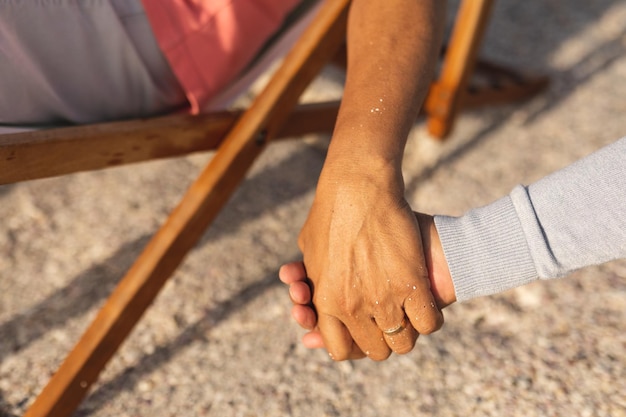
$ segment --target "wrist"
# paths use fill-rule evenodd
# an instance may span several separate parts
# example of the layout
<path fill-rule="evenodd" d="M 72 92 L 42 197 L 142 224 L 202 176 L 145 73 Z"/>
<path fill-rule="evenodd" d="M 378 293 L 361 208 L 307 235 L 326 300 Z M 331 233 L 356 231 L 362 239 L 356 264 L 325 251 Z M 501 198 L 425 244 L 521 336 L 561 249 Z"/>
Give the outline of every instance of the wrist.
<path fill-rule="evenodd" d="M 401 169 L 394 163 L 370 155 L 366 157 L 347 155 L 327 158 L 320 176 L 317 187 L 318 193 L 332 193 L 340 195 L 359 195 L 363 197 L 382 198 L 389 195 L 398 200 L 404 199 L 404 184 Z"/>
<path fill-rule="evenodd" d="M 345 113 L 352 113 L 346 110 L 343 115 L 345 120 L 338 120 L 331 140 L 326 159 L 329 163 L 338 162 L 356 164 L 367 167 L 371 170 L 392 168 L 398 171 L 401 170 L 403 158 L 408 132 L 400 132 L 384 123 L 374 120 L 364 120 L 359 116 L 346 117 Z"/>
<path fill-rule="evenodd" d="M 456 298 L 455 288 L 439 236 L 432 216 L 420 213 L 415 213 L 419 225 L 422 238 L 423 248 L 432 292 L 435 298 L 439 308 L 443 308 L 455 302 Z"/>

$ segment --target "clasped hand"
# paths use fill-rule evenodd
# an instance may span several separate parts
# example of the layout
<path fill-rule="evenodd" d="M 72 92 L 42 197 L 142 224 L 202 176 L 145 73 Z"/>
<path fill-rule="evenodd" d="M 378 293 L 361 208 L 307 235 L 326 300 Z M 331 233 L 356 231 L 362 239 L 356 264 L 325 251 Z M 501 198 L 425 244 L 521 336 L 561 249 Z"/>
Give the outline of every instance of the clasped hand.
<path fill-rule="evenodd" d="M 405 353 L 412 349 L 419 334 L 427 334 L 439 329 L 443 323 L 443 316 L 431 291 L 418 222 L 403 195 L 403 183 L 400 174 L 393 170 L 374 170 L 369 174 L 351 175 L 345 171 L 326 168 L 322 173 L 311 210 L 299 238 L 299 245 L 304 257 L 304 265 L 290 264 L 281 269 L 281 279 L 289 284 L 297 322 L 313 330 L 309 335 L 311 345 L 324 345 L 332 359 L 341 360 L 368 357 L 375 360 L 385 360 L 392 352 Z M 313 306 L 305 306 L 300 303 L 312 300 Z M 304 282 L 304 273 L 309 281 Z"/>

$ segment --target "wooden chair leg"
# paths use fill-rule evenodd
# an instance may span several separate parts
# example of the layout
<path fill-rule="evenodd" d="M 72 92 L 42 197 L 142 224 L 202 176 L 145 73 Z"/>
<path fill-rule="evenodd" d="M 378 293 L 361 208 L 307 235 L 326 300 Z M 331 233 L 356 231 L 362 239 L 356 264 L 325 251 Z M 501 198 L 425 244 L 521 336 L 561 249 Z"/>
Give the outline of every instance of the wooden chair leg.
<path fill-rule="evenodd" d="M 451 131 L 456 114 L 458 113 L 461 95 L 466 89 L 476 61 L 479 48 L 484 36 L 495 0 L 463 0 L 457 13 L 456 20 L 442 65 L 441 73 L 437 81 L 433 83 L 425 102 L 424 107 L 428 116 L 427 124 L 429 133 L 437 138 L 444 138 Z"/>
<path fill-rule="evenodd" d="M 326 2 L 315 21 L 302 37 L 271 81 L 241 118 L 221 145 L 209 164 L 189 189 L 178 206 L 151 241 L 106 302 L 81 339 L 28 411 L 25 416 L 68 416 L 76 409 L 99 374 L 187 253 L 191 249 L 243 179 L 247 170 L 266 145 L 279 131 L 304 89 L 336 52 L 345 35 L 349 0 L 334 0 Z"/>
<path fill-rule="evenodd" d="M 456 22 L 444 58 L 439 78 L 432 84 L 424 105 L 424 111 L 427 116 L 427 125 L 429 133 L 436 138 L 443 139 L 449 135 L 460 110 L 487 105 L 502 104 L 529 98 L 544 90 L 548 84 L 548 78 L 544 76 L 532 76 L 479 59 L 478 54 L 494 4 L 495 0 L 463 0 L 457 13 Z"/>

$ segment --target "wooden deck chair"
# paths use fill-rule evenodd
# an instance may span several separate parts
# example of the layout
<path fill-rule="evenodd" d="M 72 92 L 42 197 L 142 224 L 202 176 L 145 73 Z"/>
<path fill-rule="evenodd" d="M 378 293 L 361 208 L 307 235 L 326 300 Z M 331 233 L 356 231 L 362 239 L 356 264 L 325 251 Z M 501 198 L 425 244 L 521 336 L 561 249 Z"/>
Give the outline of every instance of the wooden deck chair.
<path fill-rule="evenodd" d="M 187 253 L 195 244 L 238 186 L 256 158 L 272 140 L 321 131 L 332 132 L 339 102 L 298 105 L 300 95 L 326 64 L 334 60 L 344 47 L 349 0 L 328 0 L 323 2 L 313 21 L 300 37 L 266 86 L 245 111 L 220 111 L 196 116 L 182 115 L 17 133 L 0 136 L 0 180 L 2 184 L 102 168 L 157 158 L 177 156 L 199 151 L 215 150 L 214 156 L 107 300 L 91 324 L 25 415 L 30 416 L 68 416 L 74 412 L 108 361 L 112 357 Z M 529 97 L 547 85 L 544 78 L 528 79 L 494 66 L 486 68 L 501 79 L 495 88 L 468 89 L 470 75 L 475 67 L 478 50 L 494 0 L 463 0 L 438 80 L 433 83 L 424 107 L 431 133 L 443 139 L 450 131 L 454 119 L 460 108 Z"/>

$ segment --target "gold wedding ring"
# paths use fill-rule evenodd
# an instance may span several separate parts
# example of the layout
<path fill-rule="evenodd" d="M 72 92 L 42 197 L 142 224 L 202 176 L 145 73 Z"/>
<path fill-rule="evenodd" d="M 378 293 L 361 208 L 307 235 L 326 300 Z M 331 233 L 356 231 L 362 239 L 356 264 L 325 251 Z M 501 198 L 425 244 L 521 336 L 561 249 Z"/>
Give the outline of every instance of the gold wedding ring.
<path fill-rule="evenodd" d="M 399 333 L 405 329 L 406 323 L 404 318 L 401 323 L 398 325 L 388 329 L 384 330 L 383 329 L 383 333 L 389 336 L 391 336 Z"/>

